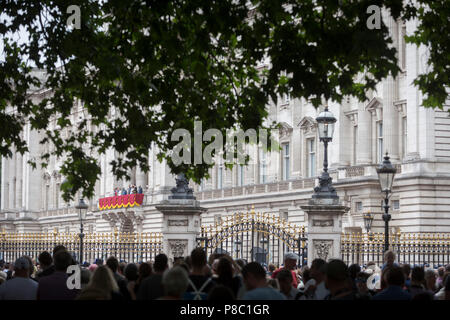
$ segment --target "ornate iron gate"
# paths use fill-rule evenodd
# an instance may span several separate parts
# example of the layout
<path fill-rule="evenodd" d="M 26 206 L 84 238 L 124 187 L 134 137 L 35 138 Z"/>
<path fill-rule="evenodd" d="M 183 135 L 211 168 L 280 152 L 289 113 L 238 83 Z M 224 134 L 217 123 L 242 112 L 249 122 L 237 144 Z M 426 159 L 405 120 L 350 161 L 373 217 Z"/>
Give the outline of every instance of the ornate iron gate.
<path fill-rule="evenodd" d="M 283 257 L 285 252 L 294 252 L 299 255 L 300 259 L 298 265 L 305 265 L 307 262 L 307 240 L 305 227 L 298 227 L 267 213 L 256 213 L 253 209 L 251 212 L 241 213 L 236 213 L 231 216 L 226 217 L 224 221 L 207 226 L 202 226 L 201 231 L 201 236 L 197 238 L 197 245 L 204 248 L 208 256 L 221 253 L 228 254 L 236 259 L 243 259 L 249 262 L 254 261 L 267 264 L 272 263 L 279 266 L 283 263 Z"/>

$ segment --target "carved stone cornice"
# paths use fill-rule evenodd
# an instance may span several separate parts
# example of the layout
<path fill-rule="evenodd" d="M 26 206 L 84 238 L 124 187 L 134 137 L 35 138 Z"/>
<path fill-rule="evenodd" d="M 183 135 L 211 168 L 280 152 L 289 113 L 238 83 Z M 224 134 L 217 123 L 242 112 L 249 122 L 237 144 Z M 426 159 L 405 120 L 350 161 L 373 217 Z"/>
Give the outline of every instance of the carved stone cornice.
<path fill-rule="evenodd" d="M 351 121 L 353 126 L 357 126 L 358 124 L 358 109 L 344 112 L 344 115 Z"/>
<path fill-rule="evenodd" d="M 382 120 L 382 109 L 383 103 L 382 99 L 375 97 L 374 97 L 368 104 L 364 109 L 372 113 L 373 116 L 376 116 L 377 120 L 378 121 Z"/>
<path fill-rule="evenodd" d="M 406 117 L 407 115 L 407 100 L 405 99 L 404 99 L 394 102 L 394 105 L 399 113 L 400 113 L 402 117 Z"/>

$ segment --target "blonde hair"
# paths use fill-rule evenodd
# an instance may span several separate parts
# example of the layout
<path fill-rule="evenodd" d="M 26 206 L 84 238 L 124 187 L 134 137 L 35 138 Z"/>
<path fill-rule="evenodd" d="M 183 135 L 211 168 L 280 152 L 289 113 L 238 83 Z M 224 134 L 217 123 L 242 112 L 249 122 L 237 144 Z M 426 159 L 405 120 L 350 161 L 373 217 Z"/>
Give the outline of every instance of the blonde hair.
<path fill-rule="evenodd" d="M 112 291 L 118 292 L 119 290 L 117 283 L 111 270 L 105 265 L 101 265 L 96 268 L 86 288 L 86 289 L 98 291 L 102 291 L 110 295 Z"/>

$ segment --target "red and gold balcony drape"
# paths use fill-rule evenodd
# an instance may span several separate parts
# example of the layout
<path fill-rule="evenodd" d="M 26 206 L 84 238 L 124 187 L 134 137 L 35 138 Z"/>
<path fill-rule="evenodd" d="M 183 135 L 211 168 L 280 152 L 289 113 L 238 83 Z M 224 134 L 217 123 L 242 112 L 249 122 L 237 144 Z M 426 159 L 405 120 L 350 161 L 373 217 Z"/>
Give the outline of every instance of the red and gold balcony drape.
<path fill-rule="evenodd" d="M 144 194 L 126 194 L 128 195 L 124 195 L 109 197 L 107 197 L 99 199 L 99 203 L 98 205 L 100 210 L 114 209 L 126 207 L 131 207 L 138 206 L 142 205 L 144 196 Z"/>

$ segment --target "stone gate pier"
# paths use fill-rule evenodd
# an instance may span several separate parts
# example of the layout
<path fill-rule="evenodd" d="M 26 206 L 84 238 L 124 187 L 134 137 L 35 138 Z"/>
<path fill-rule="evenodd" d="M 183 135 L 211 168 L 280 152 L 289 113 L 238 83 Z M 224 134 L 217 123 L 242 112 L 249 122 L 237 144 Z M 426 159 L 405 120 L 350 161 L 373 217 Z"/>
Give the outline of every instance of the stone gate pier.
<path fill-rule="evenodd" d="M 307 258 L 308 266 L 311 266 L 312 261 L 317 258 L 323 259 L 326 261 L 333 258 L 342 259 L 341 252 L 342 217 L 350 208 L 342 205 L 339 201 L 339 198 L 313 198 L 309 200 L 308 205 L 301 206 L 301 209 L 304 210 L 308 217 L 308 253 Z"/>
<path fill-rule="evenodd" d="M 193 195 L 193 191 L 188 185 L 188 181 L 183 173 L 176 177 L 176 187 L 172 188 L 171 193 L 167 200 L 162 201 L 155 208 L 163 214 L 162 232 L 163 234 L 163 251 L 168 257 L 171 264 L 178 258 L 187 257 L 196 246 L 196 239 L 199 235 L 201 230 L 201 220 L 200 215 L 207 210 L 199 206 L 200 204 Z"/>

